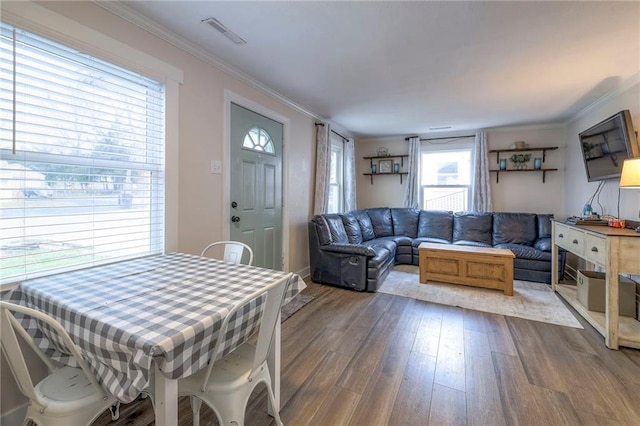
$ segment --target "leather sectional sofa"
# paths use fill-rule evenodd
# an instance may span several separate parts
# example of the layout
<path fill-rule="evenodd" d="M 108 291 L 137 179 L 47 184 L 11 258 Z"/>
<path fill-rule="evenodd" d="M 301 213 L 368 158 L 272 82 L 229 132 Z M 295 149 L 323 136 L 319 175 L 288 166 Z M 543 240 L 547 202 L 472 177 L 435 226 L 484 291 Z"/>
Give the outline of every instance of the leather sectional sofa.
<path fill-rule="evenodd" d="M 315 282 L 333 285 L 361 291 L 376 291 L 396 263 L 418 265 L 420 243 L 426 242 L 510 249 L 515 254 L 514 265 L 514 279 L 551 283 L 551 214 L 515 213 L 479 213 L 421 210 L 406 208 L 388 208 L 384 207 L 356 210 L 342 214 L 315 215 L 309 222 L 309 237 L 311 278 Z M 565 252 L 559 252 L 559 277 L 564 276 Z"/>

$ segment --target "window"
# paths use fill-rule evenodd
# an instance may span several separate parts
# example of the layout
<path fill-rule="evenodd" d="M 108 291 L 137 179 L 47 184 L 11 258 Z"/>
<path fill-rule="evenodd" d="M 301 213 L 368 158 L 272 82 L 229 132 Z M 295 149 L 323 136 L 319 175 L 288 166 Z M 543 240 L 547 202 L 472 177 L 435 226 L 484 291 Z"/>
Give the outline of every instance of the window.
<path fill-rule="evenodd" d="M 329 188 L 329 192 L 328 213 L 338 213 L 343 211 L 344 199 L 344 189 L 343 185 L 344 179 L 344 147 L 342 139 L 338 139 L 332 136 L 331 141 L 330 177 Z"/>
<path fill-rule="evenodd" d="M 256 151 L 274 154 L 275 153 L 273 141 L 267 131 L 261 128 L 257 127 L 253 127 L 246 133 L 243 142 L 243 148 L 254 150 Z"/>
<path fill-rule="evenodd" d="M 0 115 L 3 125 L 0 131 L 0 246 L 1 253 L 0 284 L 47 274 L 164 252 L 164 133 L 165 85 L 52 41 L 2 23 L 0 27 Z"/>
<path fill-rule="evenodd" d="M 421 203 L 423 209 L 459 211 L 467 211 L 470 204 L 470 194 L 472 162 L 472 148 L 455 149 L 432 151 L 423 151 L 421 155 Z"/>

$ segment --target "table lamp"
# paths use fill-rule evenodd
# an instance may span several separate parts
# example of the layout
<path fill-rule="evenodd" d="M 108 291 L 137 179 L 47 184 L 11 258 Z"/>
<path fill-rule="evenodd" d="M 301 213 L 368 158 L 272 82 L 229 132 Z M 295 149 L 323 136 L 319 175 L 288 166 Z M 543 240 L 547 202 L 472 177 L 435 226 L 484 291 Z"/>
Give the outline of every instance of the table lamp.
<path fill-rule="evenodd" d="M 621 175 L 620 184 L 620 188 L 631 189 L 640 189 L 640 158 L 634 158 L 632 159 L 628 159 L 624 161 Z M 640 226 L 635 228 L 635 232 L 640 232 Z"/>

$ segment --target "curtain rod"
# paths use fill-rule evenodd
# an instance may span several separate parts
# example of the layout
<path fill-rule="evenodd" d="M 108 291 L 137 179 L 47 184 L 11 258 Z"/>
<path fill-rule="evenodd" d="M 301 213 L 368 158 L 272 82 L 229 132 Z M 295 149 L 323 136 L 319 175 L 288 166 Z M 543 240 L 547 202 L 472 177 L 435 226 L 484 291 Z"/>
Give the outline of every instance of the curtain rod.
<path fill-rule="evenodd" d="M 348 141 L 350 139 L 344 136 L 332 129 L 331 128 L 331 132 L 342 138 L 344 141 Z M 316 126 L 320 126 L 324 127 L 325 124 L 320 122 L 316 122 L 315 124 Z"/>
<path fill-rule="evenodd" d="M 418 139 L 421 141 L 443 140 L 448 139 L 454 139 L 469 138 L 477 136 L 475 135 L 465 135 L 461 136 L 446 137 L 434 138 L 424 138 Z M 408 137 L 404 139 L 407 141 L 411 138 L 410 137 Z"/>

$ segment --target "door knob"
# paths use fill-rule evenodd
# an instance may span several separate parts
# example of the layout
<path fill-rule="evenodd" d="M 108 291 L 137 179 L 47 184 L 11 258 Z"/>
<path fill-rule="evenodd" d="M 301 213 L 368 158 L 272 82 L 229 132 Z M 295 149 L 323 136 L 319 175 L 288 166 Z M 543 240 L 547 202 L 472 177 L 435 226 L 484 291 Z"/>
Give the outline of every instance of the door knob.
<path fill-rule="evenodd" d="M 232 208 L 236 208 L 238 204 L 236 203 L 238 202 L 232 201 L 231 206 Z"/>
<path fill-rule="evenodd" d="M 232 222 L 236 223 L 240 221 L 240 218 L 237 216 L 232 216 L 231 219 Z"/>

